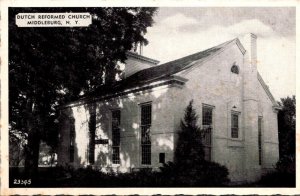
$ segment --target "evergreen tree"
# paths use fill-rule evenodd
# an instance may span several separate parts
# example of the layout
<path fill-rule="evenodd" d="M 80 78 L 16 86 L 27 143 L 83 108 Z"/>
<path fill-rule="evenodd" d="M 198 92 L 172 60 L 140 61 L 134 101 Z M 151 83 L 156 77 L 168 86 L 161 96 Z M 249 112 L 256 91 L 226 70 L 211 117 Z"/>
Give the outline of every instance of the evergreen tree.
<path fill-rule="evenodd" d="M 174 157 L 174 163 L 170 162 L 166 164 L 161 168 L 162 174 L 167 180 L 168 186 L 222 186 L 229 181 L 228 176 L 228 170 L 226 167 L 214 162 L 206 161 L 202 139 L 204 135 L 204 130 L 201 129 L 197 124 L 198 117 L 193 106 L 193 101 L 191 101 L 185 110 L 184 120 L 181 120 L 181 129 L 178 133 L 178 139 L 176 145 Z"/>
<path fill-rule="evenodd" d="M 294 95 L 291 97 L 281 98 L 281 102 L 277 102 L 282 108 L 278 113 L 278 128 L 279 150 L 279 160 L 276 165 L 276 170 L 272 172 L 265 174 L 261 179 L 259 183 L 265 187 L 295 187 L 296 185 L 296 138 L 295 140 L 296 134 L 296 98 Z"/>
<path fill-rule="evenodd" d="M 174 171 L 177 173 L 175 178 L 178 184 L 178 186 L 192 186 L 196 185 L 200 181 L 202 181 L 203 176 L 201 173 L 202 167 L 205 161 L 204 158 L 204 152 L 202 143 L 201 138 L 201 129 L 197 125 L 198 117 L 193 106 L 193 99 L 189 104 L 185 110 L 184 118 L 180 123 L 181 130 L 179 130 L 178 134 L 178 138 L 175 151 L 174 164 Z"/>
<path fill-rule="evenodd" d="M 185 168 L 193 167 L 195 164 L 199 164 L 204 161 L 204 152 L 202 142 L 201 130 L 200 127 L 198 127 L 197 123 L 198 117 L 193 106 L 193 101 L 190 101 L 190 102 L 186 109 L 185 108 L 185 113 L 184 120 L 181 120 L 180 127 L 181 125 L 181 130 L 179 131 L 178 136 L 177 146 L 175 152 L 175 164 L 181 166 Z"/>
<path fill-rule="evenodd" d="M 292 97 L 282 98 L 280 103 L 278 103 L 282 106 L 282 110 L 279 111 L 278 116 L 279 139 L 280 151 L 280 156 L 281 158 L 287 156 L 295 156 L 295 151 L 296 147 L 295 138 L 296 118 L 296 100 L 295 96 Z"/>
<path fill-rule="evenodd" d="M 295 175 L 295 160 L 296 142 L 296 138 L 295 140 L 296 134 L 296 100 L 295 96 L 291 96 L 293 97 L 281 98 L 281 103 L 278 104 L 283 108 L 279 111 L 278 116 L 278 128 L 279 134 L 278 132 L 279 142 L 279 151 L 280 159 L 277 164 L 276 166 L 277 170 Z"/>

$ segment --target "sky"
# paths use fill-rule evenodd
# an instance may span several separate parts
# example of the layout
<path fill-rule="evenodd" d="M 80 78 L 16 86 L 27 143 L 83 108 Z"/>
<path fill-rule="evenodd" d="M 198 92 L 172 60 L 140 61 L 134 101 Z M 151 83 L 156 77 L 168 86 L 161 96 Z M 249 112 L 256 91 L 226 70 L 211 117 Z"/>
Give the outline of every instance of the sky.
<path fill-rule="evenodd" d="M 231 8 L 210 8 L 200 7 L 196 8 L 182 7 L 171 8 L 171 7 L 159 8 L 158 12 L 154 17 L 155 22 L 152 27 L 148 27 L 146 37 L 150 43 L 143 48 L 143 55 L 158 60 L 162 63 L 177 59 L 206 49 L 215 46 L 224 42 L 244 35 L 248 33 L 253 33 L 257 35 L 257 41 L 258 71 L 262 76 L 276 100 L 288 96 L 295 95 L 296 91 L 296 38 L 295 9 L 286 7 L 284 8 L 275 7 L 263 8 L 237 8 L 239 7 Z"/>

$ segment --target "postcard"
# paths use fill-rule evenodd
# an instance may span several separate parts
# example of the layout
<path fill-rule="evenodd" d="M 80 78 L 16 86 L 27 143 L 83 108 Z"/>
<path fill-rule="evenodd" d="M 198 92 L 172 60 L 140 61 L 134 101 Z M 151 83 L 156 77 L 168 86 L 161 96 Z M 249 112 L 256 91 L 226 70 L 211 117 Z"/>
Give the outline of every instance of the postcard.
<path fill-rule="evenodd" d="M 143 195 L 204 194 L 297 194 L 296 163 L 296 56 L 297 15 L 299 4 L 295 1 L 286 2 L 268 1 L 263 3 L 225 2 L 221 5 L 216 1 L 208 4 L 204 1 L 184 2 L 131 1 L 119 2 L 107 1 L 89 2 L 47 1 L 39 2 L 4 1 L 1 9 L 1 194 L 69 194 L 122 195 L 139 194 Z"/>

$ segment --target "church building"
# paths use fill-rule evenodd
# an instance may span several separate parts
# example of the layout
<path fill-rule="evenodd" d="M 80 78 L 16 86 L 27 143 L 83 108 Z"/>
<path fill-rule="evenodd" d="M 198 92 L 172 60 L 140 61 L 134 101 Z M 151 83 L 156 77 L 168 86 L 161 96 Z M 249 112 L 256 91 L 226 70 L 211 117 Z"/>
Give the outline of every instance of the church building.
<path fill-rule="evenodd" d="M 249 34 L 241 38 L 237 38 L 200 52 L 169 62 L 160 65 L 158 61 L 133 52 L 128 52 L 122 80 L 112 85 L 104 85 L 92 93 L 76 101 L 61 106 L 58 160 L 58 165 L 70 165 L 76 168 L 89 166 L 106 171 L 112 170 L 122 172 L 128 172 L 143 168 L 150 168 L 157 169 L 167 162 L 174 160 L 174 152 L 180 128 L 180 122 L 184 115 L 185 109 L 191 100 L 198 115 L 198 125 L 203 129 L 208 130 L 203 141 L 206 159 L 219 163 L 227 167 L 229 171 L 229 176 L 232 182 L 250 182 L 258 179 L 261 175 L 274 167 L 279 158 L 277 113 L 280 108 L 257 70 L 257 35 Z"/>

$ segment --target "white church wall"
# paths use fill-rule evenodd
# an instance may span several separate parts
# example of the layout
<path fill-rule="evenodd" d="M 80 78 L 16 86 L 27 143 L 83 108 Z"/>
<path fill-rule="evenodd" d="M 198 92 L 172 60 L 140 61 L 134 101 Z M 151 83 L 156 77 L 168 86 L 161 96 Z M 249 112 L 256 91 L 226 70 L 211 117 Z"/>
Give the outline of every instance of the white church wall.
<path fill-rule="evenodd" d="M 202 121 L 202 104 L 207 104 L 213 106 L 213 125 L 212 156 L 212 160 L 226 166 L 229 170 L 231 180 L 236 181 L 241 181 L 244 177 L 243 159 L 244 159 L 242 119 L 243 115 L 242 106 L 242 83 L 243 61 L 243 56 L 237 45 L 232 45 L 216 56 L 212 59 L 198 66 L 196 64 L 193 69 L 178 74 L 190 80 L 185 85 L 184 92 L 177 90 L 179 94 L 185 95 L 185 103 L 180 106 L 185 108 L 190 100 L 194 99 L 194 105 L 199 116 L 198 124 L 201 125 Z M 239 138 L 234 140 L 230 135 L 231 125 L 231 112 L 234 111 L 239 112 L 240 127 Z M 239 76 L 231 72 L 231 67 L 234 63 L 239 66 L 240 72 Z M 182 113 L 181 116 L 176 115 L 177 121 L 182 117 Z M 182 103 L 182 98 L 177 101 Z"/>
<path fill-rule="evenodd" d="M 259 94 L 260 116 L 262 116 L 263 121 L 262 126 L 263 138 L 263 142 L 262 167 L 269 170 L 270 169 L 274 169 L 275 165 L 279 158 L 279 151 L 278 130 L 278 124 L 277 113 L 272 107 L 272 102 L 261 85 L 259 85 L 259 89 L 258 90 Z"/>
<path fill-rule="evenodd" d="M 141 133 L 140 123 L 141 119 L 140 114 L 141 109 L 139 104 L 151 102 L 152 108 L 151 142 L 152 143 L 151 148 L 151 167 L 157 167 L 162 166 L 158 162 L 159 153 L 166 153 L 166 161 L 172 161 L 172 152 L 174 148 L 173 137 L 173 119 L 170 110 L 172 110 L 172 104 L 170 103 L 168 94 L 169 88 L 165 87 L 159 87 L 148 91 L 141 92 L 124 97 L 111 100 L 106 103 L 111 106 L 113 101 L 117 102 L 121 111 L 121 144 L 120 148 L 121 154 L 121 162 L 120 166 L 116 165 L 115 166 L 120 168 L 120 170 L 125 171 L 130 167 L 148 167 L 148 165 L 141 165 L 141 147 L 140 143 Z M 106 124 L 112 121 L 110 120 L 105 120 L 100 123 Z M 111 112 L 104 109 L 103 113 L 108 114 Z M 111 129 L 109 129 L 110 134 L 109 136 L 111 139 Z M 112 159 L 110 155 L 108 159 Z"/>
<path fill-rule="evenodd" d="M 176 144 L 177 136 L 176 132 L 180 129 L 180 121 L 184 116 L 184 111 L 190 100 L 194 99 L 194 106 L 199 117 L 198 123 L 201 127 L 202 121 L 202 108 L 203 104 L 213 107 L 212 160 L 226 166 L 229 170 L 231 180 L 235 182 L 249 180 L 250 179 L 246 172 L 246 165 L 248 173 L 255 172 L 257 177 L 261 171 L 257 161 L 257 157 L 245 164 L 245 159 L 248 155 L 245 151 L 245 115 L 243 99 L 244 91 L 243 83 L 244 77 L 244 57 L 237 45 L 234 43 L 227 47 L 224 51 L 207 61 L 198 63 L 192 68 L 176 74 L 189 80 L 181 87 L 160 86 L 153 89 L 132 94 L 103 101 L 96 102 L 96 138 L 108 139 L 108 145 L 97 144 L 95 148 L 95 166 L 100 167 L 113 168 L 120 171 L 128 171 L 132 168 L 148 167 L 150 166 L 156 168 L 163 165 L 159 162 L 159 153 L 165 153 L 165 162 L 173 161 L 173 154 Z M 259 103 L 258 107 L 260 109 L 255 118 L 262 114 L 263 118 L 263 168 L 271 168 L 278 159 L 278 141 L 277 114 L 273 112 L 272 104 L 261 86 L 258 90 Z M 87 164 L 88 154 L 88 123 L 89 113 L 86 106 L 73 106 L 70 110 L 75 119 L 76 138 L 75 163 L 83 166 Z M 152 142 L 151 165 L 141 165 L 141 130 L 140 126 L 141 120 L 141 104 L 146 102 L 151 102 L 152 108 L 152 115 L 151 138 Z M 111 117 L 111 111 L 115 109 L 120 109 L 121 113 L 121 127 L 120 164 L 112 164 Z M 231 138 L 231 116 L 232 112 L 236 112 L 239 116 L 239 138 Z M 234 64 L 239 67 L 239 74 L 235 74 L 231 72 L 231 66 Z M 62 162 L 67 162 L 68 153 L 66 149 L 62 149 L 66 156 L 58 159 Z M 258 147 L 257 137 L 252 140 L 251 145 Z M 251 156 L 258 156 L 258 150 L 254 150 Z M 63 140 L 63 146 L 67 146 L 69 139 Z M 66 122 L 63 129 L 68 130 L 69 124 Z M 64 137 L 68 137 L 69 134 L 63 133 Z"/>
<path fill-rule="evenodd" d="M 174 109 L 174 105 L 170 96 L 170 87 L 165 86 L 161 86 L 153 89 L 103 101 L 96 102 L 96 139 L 108 139 L 108 144 L 95 144 L 95 162 L 94 167 L 106 169 L 112 167 L 122 172 L 128 171 L 132 168 L 149 167 L 158 167 L 163 165 L 159 161 L 159 153 L 165 153 L 165 162 L 173 161 L 174 139 L 174 121 L 173 117 Z M 75 149 L 75 157 L 74 166 L 86 166 L 88 163 L 88 147 L 89 143 L 88 134 L 89 129 L 88 125 L 89 113 L 87 105 L 79 105 L 71 108 L 71 112 L 75 119 L 76 145 L 79 147 Z M 141 134 L 140 123 L 141 119 L 140 115 L 140 104 L 151 101 L 152 110 L 151 143 L 152 141 L 151 165 L 141 165 L 141 146 L 140 142 Z M 111 111 L 115 109 L 120 109 L 121 113 L 120 152 L 120 164 L 112 164 L 112 144 Z M 62 132 L 65 136 L 64 144 L 69 150 L 69 128 L 66 124 Z M 68 149 L 61 153 L 65 154 L 66 163 L 68 159 Z"/>

